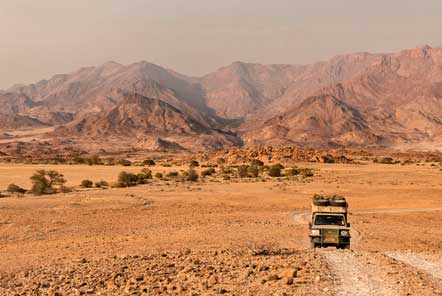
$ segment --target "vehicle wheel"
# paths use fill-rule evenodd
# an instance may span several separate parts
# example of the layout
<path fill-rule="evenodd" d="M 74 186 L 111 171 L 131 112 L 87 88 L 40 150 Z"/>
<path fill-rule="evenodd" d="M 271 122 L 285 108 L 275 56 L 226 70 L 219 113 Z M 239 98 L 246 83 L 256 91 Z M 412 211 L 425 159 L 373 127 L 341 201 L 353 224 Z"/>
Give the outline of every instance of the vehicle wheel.
<path fill-rule="evenodd" d="M 313 199 L 313 204 L 317 206 L 328 206 L 330 203 L 330 201 L 325 199 L 315 199 L 314 201 Z"/>
<path fill-rule="evenodd" d="M 344 200 L 330 200 L 329 202 L 331 206 L 341 207 L 345 207 L 347 204 L 348 203 Z"/>
<path fill-rule="evenodd" d="M 311 249 L 315 249 L 317 246 L 317 244 L 313 242 L 310 242 L 310 247 Z"/>

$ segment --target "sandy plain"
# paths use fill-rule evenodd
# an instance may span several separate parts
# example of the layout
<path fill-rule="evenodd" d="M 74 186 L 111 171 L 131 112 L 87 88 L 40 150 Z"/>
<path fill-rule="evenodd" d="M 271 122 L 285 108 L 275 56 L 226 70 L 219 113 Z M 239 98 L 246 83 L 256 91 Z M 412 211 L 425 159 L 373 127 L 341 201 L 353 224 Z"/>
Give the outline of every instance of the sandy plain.
<path fill-rule="evenodd" d="M 251 295 L 442 295 L 442 252 L 440 248 L 442 233 L 442 172 L 439 165 L 426 165 L 340 164 L 299 163 L 316 170 L 313 178 L 285 178 L 261 180 L 247 179 L 226 181 L 215 177 L 209 177 L 197 183 L 183 183 L 171 181 L 154 181 L 150 184 L 126 189 L 78 189 L 74 192 L 43 197 L 25 196 L 0 198 L 0 294 L 9 295 Z M 314 193 L 335 193 L 344 195 L 350 204 L 352 231 L 352 249 L 348 251 L 330 249 L 309 250 L 308 233 L 308 214 L 311 198 Z M 10 182 L 29 187 L 29 177 L 36 169 L 56 169 L 65 175 L 69 186 L 77 186 L 84 179 L 115 181 L 120 170 L 139 171 L 140 167 L 13 165 L 3 163 L 0 167 L 0 188 L 5 188 Z M 180 171 L 186 167 L 170 168 L 155 166 L 153 172 Z"/>

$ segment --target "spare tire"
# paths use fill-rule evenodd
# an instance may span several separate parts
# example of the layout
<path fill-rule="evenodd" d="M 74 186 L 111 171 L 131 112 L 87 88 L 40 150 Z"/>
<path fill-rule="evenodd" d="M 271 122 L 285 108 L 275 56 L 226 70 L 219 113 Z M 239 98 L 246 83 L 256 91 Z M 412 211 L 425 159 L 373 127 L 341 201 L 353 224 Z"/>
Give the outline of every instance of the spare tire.
<path fill-rule="evenodd" d="M 324 197 L 319 195 L 315 195 L 313 198 L 313 204 L 317 206 L 328 206 L 330 203 L 329 199 L 328 199 Z"/>
<path fill-rule="evenodd" d="M 347 206 L 347 203 L 344 197 L 337 195 L 336 195 L 332 197 L 330 201 L 330 205 L 333 206 L 343 207 Z"/>
<path fill-rule="evenodd" d="M 328 206 L 330 205 L 328 200 L 315 200 L 313 201 L 314 205 L 319 206 Z"/>

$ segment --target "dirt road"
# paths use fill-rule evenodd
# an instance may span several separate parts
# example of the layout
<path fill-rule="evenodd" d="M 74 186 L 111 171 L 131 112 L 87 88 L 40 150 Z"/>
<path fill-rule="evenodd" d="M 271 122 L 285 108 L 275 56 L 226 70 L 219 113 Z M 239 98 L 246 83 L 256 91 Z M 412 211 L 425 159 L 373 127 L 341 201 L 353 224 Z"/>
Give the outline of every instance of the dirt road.
<path fill-rule="evenodd" d="M 367 258 L 358 253 L 338 250 L 332 250 L 328 251 L 321 251 L 322 256 L 327 260 L 330 265 L 332 271 L 336 277 L 338 282 L 338 296 L 381 295 L 398 295 L 398 291 L 394 290 L 394 285 L 390 284 L 379 277 L 380 271 L 374 270 L 372 266 L 367 263 Z"/>
<path fill-rule="evenodd" d="M 414 295 L 411 291 L 420 295 L 442 295 L 442 260 L 432 257 L 410 252 L 406 253 L 400 252 L 375 252 L 365 251 L 361 240 L 364 236 L 364 232 L 353 226 L 352 231 L 352 251 L 330 249 L 317 249 L 318 253 L 327 264 L 335 278 L 338 296 L 361 295 Z M 361 216 L 371 214 L 381 214 L 437 212 L 442 210 L 438 208 L 415 208 L 411 209 L 403 208 L 385 208 L 387 209 L 357 210 L 351 214 Z M 295 225 L 307 225 L 310 213 L 306 211 L 295 211 L 289 213 Z"/>
<path fill-rule="evenodd" d="M 440 258 L 436 258 L 429 256 L 408 252 L 410 253 L 390 252 L 386 252 L 386 256 L 390 257 L 405 264 L 407 264 L 427 273 L 432 276 L 436 280 L 442 280 L 442 261 Z"/>

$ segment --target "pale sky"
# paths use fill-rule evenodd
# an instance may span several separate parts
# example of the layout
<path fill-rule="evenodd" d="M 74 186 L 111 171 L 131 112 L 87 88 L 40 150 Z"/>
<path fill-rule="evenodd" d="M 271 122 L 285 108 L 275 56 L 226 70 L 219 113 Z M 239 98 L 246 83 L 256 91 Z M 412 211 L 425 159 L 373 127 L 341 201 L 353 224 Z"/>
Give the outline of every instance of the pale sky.
<path fill-rule="evenodd" d="M 98 65 L 111 60 L 126 64 L 144 60 L 164 66 L 185 74 L 198 76 L 213 71 L 234 61 L 254 62 L 267 64 L 276 63 L 303 64 L 323 60 L 339 54 L 363 51 L 378 52 L 389 52 L 428 44 L 435 47 L 442 46 L 442 0 L 225 0 L 220 1 L 212 0 L 0 0 L 0 88 L 5 88 L 17 83 L 28 83 L 49 78 L 55 74 L 71 72 L 83 66 Z"/>

